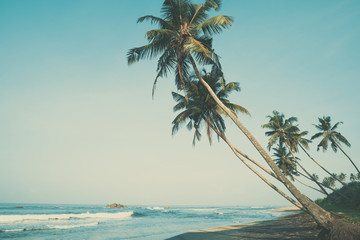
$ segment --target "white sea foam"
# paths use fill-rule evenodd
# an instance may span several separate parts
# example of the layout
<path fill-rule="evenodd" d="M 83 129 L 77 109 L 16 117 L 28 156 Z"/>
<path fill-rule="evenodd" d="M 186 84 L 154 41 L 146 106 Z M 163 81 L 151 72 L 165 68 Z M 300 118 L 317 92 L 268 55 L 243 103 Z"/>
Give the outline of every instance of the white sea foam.
<path fill-rule="evenodd" d="M 4 230 L 0 230 L 0 232 L 13 232 L 30 231 L 44 230 L 55 229 L 68 229 L 84 227 L 89 227 L 98 225 L 98 222 L 94 222 L 92 223 L 83 224 L 71 225 L 56 225 L 52 226 L 50 225 L 45 228 L 30 228 L 14 229 Z"/>
<path fill-rule="evenodd" d="M 108 213 L 88 213 L 90 212 L 79 214 L 49 214 L 27 215 L 0 215 L 0 223 L 31 220 L 67 220 L 72 218 L 79 219 L 93 218 L 102 219 L 125 219 L 131 217 L 133 214 L 132 210 L 128 212 Z"/>
<path fill-rule="evenodd" d="M 26 231 L 25 229 L 12 229 L 8 230 L 0 230 L 0 232 L 13 232 Z"/>
<path fill-rule="evenodd" d="M 217 211 L 218 209 L 211 208 L 209 209 L 189 209 L 193 211 L 204 212 Z"/>
<path fill-rule="evenodd" d="M 61 225 L 49 226 L 49 229 L 69 229 L 83 227 L 89 227 L 98 225 L 98 222 L 94 222 L 94 223 L 83 224 L 73 225 Z"/>
<path fill-rule="evenodd" d="M 146 207 L 146 209 L 151 210 L 163 210 L 166 208 L 160 207 Z"/>

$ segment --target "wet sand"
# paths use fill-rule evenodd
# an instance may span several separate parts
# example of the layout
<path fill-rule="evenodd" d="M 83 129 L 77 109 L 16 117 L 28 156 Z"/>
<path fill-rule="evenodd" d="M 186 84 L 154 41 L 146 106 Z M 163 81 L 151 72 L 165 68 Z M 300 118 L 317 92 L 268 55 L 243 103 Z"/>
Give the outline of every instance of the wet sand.
<path fill-rule="evenodd" d="M 226 226 L 208 229 L 192 231 L 167 239 L 170 240 L 256 240 L 277 240 L 281 239 L 304 240 L 316 240 L 316 237 L 319 231 L 316 227 L 316 224 L 309 215 L 292 214 L 272 220 L 258 222 L 245 224 Z"/>

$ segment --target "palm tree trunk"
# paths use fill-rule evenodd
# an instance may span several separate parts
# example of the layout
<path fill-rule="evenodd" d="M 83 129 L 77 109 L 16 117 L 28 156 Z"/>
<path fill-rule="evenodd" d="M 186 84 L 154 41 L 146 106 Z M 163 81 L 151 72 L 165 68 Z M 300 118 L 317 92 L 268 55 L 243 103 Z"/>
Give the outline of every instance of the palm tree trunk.
<path fill-rule="evenodd" d="M 220 133 L 210 122 L 206 120 L 206 121 L 211 128 L 212 129 L 216 132 L 216 134 L 222 138 L 228 145 L 236 156 L 253 172 L 259 177 L 269 186 L 276 191 L 294 205 L 301 209 L 303 209 L 303 206 L 287 195 L 279 189 L 251 166 L 251 165 L 248 164 L 246 160 L 242 158 L 238 151 L 225 136 L 225 135 Z M 271 172 L 267 171 L 266 172 L 268 172 L 271 176 Z M 263 169 L 265 171 L 265 168 L 261 167 L 261 169 Z"/>
<path fill-rule="evenodd" d="M 239 150 L 240 149 L 235 148 L 236 151 L 242 156 L 257 166 L 265 172 L 279 181 L 281 181 L 275 174 L 267 169 L 256 161 L 250 157 L 246 154 Z"/>
<path fill-rule="evenodd" d="M 314 182 L 313 179 L 299 171 L 297 171 L 298 174 L 313 182 Z M 320 188 L 320 190 L 318 189 L 316 190 L 322 193 L 327 196 L 330 196 L 327 191 L 323 191 L 322 189 L 324 188 Z M 320 184 L 324 187 L 327 187 L 322 184 L 322 183 L 318 183 Z M 316 188 L 311 187 L 314 189 Z M 329 188 L 328 186 L 327 188 Z"/>
<path fill-rule="evenodd" d="M 313 187 L 309 185 L 308 185 L 296 178 L 294 178 L 296 181 L 305 186 L 319 192 L 325 195 L 327 195 L 325 193 L 320 190 Z"/>
<path fill-rule="evenodd" d="M 344 151 L 340 146 L 341 145 L 339 145 L 335 143 L 337 146 L 343 153 L 350 161 L 354 167 L 355 167 L 359 174 L 360 174 L 360 171 L 359 170 L 352 160 Z"/>
<path fill-rule="evenodd" d="M 340 192 L 330 186 L 324 185 L 324 184 L 319 182 L 322 186 L 331 190 L 335 193 L 344 198 L 350 201 L 351 201 L 351 199 L 345 195 L 344 195 Z M 304 174 L 298 171 L 299 174 L 311 181 L 313 180 Z M 336 199 L 331 196 L 333 195 L 328 194 L 330 195 L 326 195 L 329 196 L 330 200 L 332 199 Z"/>
<path fill-rule="evenodd" d="M 306 150 L 307 149 L 305 149 L 299 144 L 301 148 L 312 161 L 313 161 L 321 168 L 332 177 L 333 177 L 344 186 L 346 186 L 346 184 L 339 179 L 337 179 L 339 178 L 335 176 L 335 177 L 325 168 L 313 158 L 310 155 Z"/>
<path fill-rule="evenodd" d="M 257 150 L 267 163 L 277 176 L 278 176 L 285 186 L 302 205 L 304 210 L 308 212 L 319 225 L 328 231 L 333 227 L 333 222 L 336 220 L 332 217 L 331 213 L 323 209 L 312 201 L 298 190 L 286 177 L 277 166 L 275 163 L 254 137 L 237 118 L 218 98 L 209 85 L 203 79 L 200 74 L 195 62 L 190 53 L 188 56 L 190 60 L 196 75 L 201 83 L 202 83 L 214 100 L 219 106 L 232 120 L 245 135 Z"/>

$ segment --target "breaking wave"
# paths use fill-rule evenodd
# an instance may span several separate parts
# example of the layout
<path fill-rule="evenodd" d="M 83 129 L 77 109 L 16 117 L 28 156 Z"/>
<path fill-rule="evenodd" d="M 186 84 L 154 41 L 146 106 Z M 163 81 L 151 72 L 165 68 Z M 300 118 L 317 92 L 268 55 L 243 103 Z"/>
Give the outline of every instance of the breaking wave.
<path fill-rule="evenodd" d="M 36 220 L 59 220 L 80 219 L 87 219 L 91 218 L 100 219 L 125 219 L 131 217 L 133 214 L 132 210 L 128 212 L 108 213 L 92 213 L 86 212 L 88 213 L 74 214 L 48 214 L 26 215 L 0 215 L 0 223 L 13 222 L 19 221 Z"/>
<path fill-rule="evenodd" d="M 73 225 L 60 225 L 50 226 L 43 228 L 30 228 L 16 229 L 4 230 L 0 230 L 0 232 L 14 232 L 31 231 L 47 230 L 54 229 L 68 229 L 84 227 L 89 227 L 98 225 L 98 222 L 94 222 L 94 223 L 81 224 Z"/>

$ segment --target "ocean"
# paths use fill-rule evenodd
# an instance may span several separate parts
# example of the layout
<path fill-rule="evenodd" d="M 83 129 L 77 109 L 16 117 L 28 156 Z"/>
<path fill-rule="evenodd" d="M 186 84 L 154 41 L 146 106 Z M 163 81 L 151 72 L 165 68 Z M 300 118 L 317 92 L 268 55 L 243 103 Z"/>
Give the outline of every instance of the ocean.
<path fill-rule="evenodd" d="M 123 239 L 148 240 L 157 240 L 166 239 L 185 232 L 189 230 L 194 230 L 266 220 L 272 219 L 288 214 L 281 212 L 273 212 L 268 210 L 280 207 L 247 206 L 172 206 L 168 207 L 151 205 L 141 206 L 130 206 L 126 209 L 113 209 L 107 208 L 103 205 L 74 205 L 52 204 L 0 204 L 0 239 L 24 239 L 28 240 L 77 239 L 95 240 L 100 239 L 114 240 Z"/>

